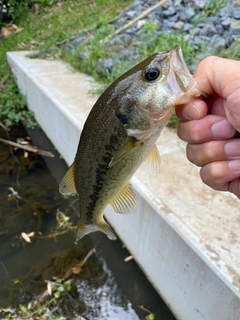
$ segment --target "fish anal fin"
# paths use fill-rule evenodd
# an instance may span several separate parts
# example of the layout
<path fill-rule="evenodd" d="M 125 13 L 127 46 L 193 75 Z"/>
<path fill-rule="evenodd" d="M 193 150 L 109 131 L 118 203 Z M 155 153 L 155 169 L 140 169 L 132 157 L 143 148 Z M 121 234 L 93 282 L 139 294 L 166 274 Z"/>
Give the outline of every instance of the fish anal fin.
<path fill-rule="evenodd" d="M 129 213 L 135 209 L 137 205 L 137 197 L 130 184 L 127 184 L 116 197 L 112 200 L 110 204 L 116 213 L 124 214 L 125 213 Z"/>
<path fill-rule="evenodd" d="M 140 144 L 140 142 L 136 139 L 131 137 L 127 142 L 118 149 L 110 162 L 108 166 L 108 167 L 112 167 L 113 166 L 117 163 L 125 156 L 134 149 L 138 147 Z"/>
<path fill-rule="evenodd" d="M 74 174 L 75 168 L 75 164 L 73 163 L 69 168 L 62 180 L 59 186 L 59 192 L 64 195 L 68 195 L 77 194 L 77 191 L 75 185 Z"/>
<path fill-rule="evenodd" d="M 155 176 L 159 175 L 160 171 L 160 164 L 161 160 L 160 159 L 160 155 L 156 145 L 154 145 L 150 151 L 146 159 L 146 170 L 151 174 Z"/>
<path fill-rule="evenodd" d="M 90 224 L 86 224 L 86 225 L 82 223 L 78 224 L 78 226 L 76 238 L 77 241 L 84 237 L 86 235 L 93 232 L 100 231 L 106 234 L 109 239 L 112 240 L 116 240 L 117 238 L 114 232 L 109 224 L 103 219 L 101 221 L 95 224 L 94 223 Z"/>

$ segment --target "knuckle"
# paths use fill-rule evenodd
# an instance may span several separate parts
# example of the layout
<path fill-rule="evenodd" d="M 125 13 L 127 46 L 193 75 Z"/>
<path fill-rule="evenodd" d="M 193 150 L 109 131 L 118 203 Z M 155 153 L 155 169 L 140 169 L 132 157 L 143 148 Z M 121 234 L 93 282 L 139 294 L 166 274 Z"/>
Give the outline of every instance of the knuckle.
<path fill-rule="evenodd" d="M 206 163 L 211 162 L 215 160 L 217 156 L 215 145 L 215 141 L 210 141 L 208 142 L 204 144 L 203 145 L 202 155 L 203 154 L 205 158 L 205 161 Z"/>
<path fill-rule="evenodd" d="M 217 162 L 211 162 L 213 163 L 209 163 L 201 168 L 200 173 L 201 178 L 204 183 L 216 190 L 221 188 L 225 183 L 225 179 L 224 178 L 225 172 L 222 167 L 221 163 Z"/>
<path fill-rule="evenodd" d="M 186 149 L 186 153 L 188 160 L 195 164 L 197 166 L 201 166 L 205 165 L 210 162 L 214 161 L 215 158 L 216 160 L 216 154 L 213 142 L 207 142 L 209 143 L 197 144 L 188 144 Z"/>
<path fill-rule="evenodd" d="M 201 141 L 202 139 L 203 132 L 202 131 L 200 125 L 199 127 L 199 122 L 198 120 L 194 121 L 194 120 L 189 122 L 189 136 L 191 141 L 197 143 Z"/>
<path fill-rule="evenodd" d="M 200 160 L 198 155 L 198 151 L 196 151 L 196 148 L 199 148 L 199 146 L 192 144 L 187 144 L 186 151 L 186 155 L 188 160 L 197 166 L 200 166 Z"/>
<path fill-rule="evenodd" d="M 216 56 L 209 56 L 207 57 L 200 62 L 199 65 L 200 67 L 205 69 L 206 67 L 206 70 L 209 70 L 209 66 L 211 69 L 214 65 L 216 67 L 219 63 L 221 59 L 222 58 L 220 58 Z"/>

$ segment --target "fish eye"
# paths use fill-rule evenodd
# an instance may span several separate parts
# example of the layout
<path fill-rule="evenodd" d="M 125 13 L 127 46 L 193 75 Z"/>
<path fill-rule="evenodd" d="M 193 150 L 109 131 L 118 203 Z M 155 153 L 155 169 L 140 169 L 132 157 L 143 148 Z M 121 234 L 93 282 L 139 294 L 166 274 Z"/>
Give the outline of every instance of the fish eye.
<path fill-rule="evenodd" d="M 150 68 L 146 68 L 145 71 L 145 80 L 149 81 L 153 81 L 157 79 L 158 78 L 160 74 L 160 70 L 156 67 L 148 67 Z"/>

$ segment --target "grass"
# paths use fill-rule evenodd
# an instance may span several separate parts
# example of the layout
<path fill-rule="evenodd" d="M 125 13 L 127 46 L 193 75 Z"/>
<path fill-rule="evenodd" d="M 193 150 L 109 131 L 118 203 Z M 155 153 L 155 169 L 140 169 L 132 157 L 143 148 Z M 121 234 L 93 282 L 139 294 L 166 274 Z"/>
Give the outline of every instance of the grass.
<path fill-rule="evenodd" d="M 0 118 L 2 123 L 9 127 L 21 121 L 27 125 L 32 127 L 36 124 L 32 113 L 27 111 L 25 99 L 20 95 L 6 60 L 6 52 L 18 50 L 32 50 L 36 51 L 43 50 L 47 52 L 57 52 L 56 57 L 61 57 L 61 50 L 56 47 L 56 44 L 75 35 L 81 31 L 86 30 L 104 25 L 111 20 L 131 2 L 131 0 L 122 0 L 124 1 L 112 0 L 107 1 L 101 0 L 90 1 L 88 0 L 71 0 L 67 1 L 61 0 L 27 0 L 20 3 L 18 0 L 9 0 L 12 5 L 12 17 L 15 18 L 14 23 L 20 28 L 24 28 L 22 32 L 7 38 L 0 38 Z M 6 25 L 0 21 L 0 27 Z M 30 9 L 27 5 L 33 5 Z"/>
<path fill-rule="evenodd" d="M 196 55 L 205 50 L 204 46 L 193 46 L 184 40 L 184 33 L 170 32 L 156 36 L 158 26 L 153 22 L 147 22 L 144 26 L 144 30 L 135 45 L 135 52 L 131 59 L 125 58 L 114 60 L 114 73 L 106 70 L 99 70 L 99 59 L 115 57 L 117 48 L 110 48 L 103 40 L 113 32 L 113 26 L 107 23 L 133 1 L 129 0 L 106 0 L 27 0 L 20 3 L 16 0 L 9 0 L 12 5 L 12 15 L 15 19 L 14 23 L 24 30 L 16 35 L 12 35 L 6 39 L 0 38 L 0 116 L 1 122 L 8 126 L 23 121 L 29 126 L 35 125 L 33 115 L 27 110 L 24 99 L 19 93 L 7 63 L 5 55 L 7 51 L 22 50 L 29 50 L 41 53 L 40 57 L 55 57 L 64 59 L 77 69 L 92 76 L 106 87 L 115 79 L 132 66 L 154 52 L 166 50 L 173 47 L 177 44 L 181 45 L 187 65 L 199 62 L 195 59 Z M 75 35 L 88 30 L 94 30 L 93 35 L 87 44 L 80 46 L 74 53 L 63 51 L 59 44 Z M 198 18 L 203 19 L 214 14 L 227 4 L 227 0 L 210 0 Z M 239 43 L 235 43 L 230 49 L 223 48 L 217 55 L 236 59 L 240 59 Z M 177 119 L 173 117 L 170 122 L 171 126 L 176 126 Z"/>

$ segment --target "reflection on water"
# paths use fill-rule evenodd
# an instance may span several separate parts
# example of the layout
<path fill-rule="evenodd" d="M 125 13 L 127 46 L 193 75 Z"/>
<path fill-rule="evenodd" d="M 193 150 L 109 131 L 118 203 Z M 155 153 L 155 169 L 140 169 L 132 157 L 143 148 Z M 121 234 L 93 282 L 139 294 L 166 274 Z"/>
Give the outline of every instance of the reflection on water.
<path fill-rule="evenodd" d="M 66 171 L 66 164 L 59 156 L 41 130 L 30 130 L 31 136 L 40 149 L 51 151 L 55 154 L 55 158 L 43 158 L 37 154 L 27 152 L 21 149 L 12 148 L 0 142 L 0 203 L 0 309 L 10 307 L 16 308 L 21 304 L 26 305 L 37 297 L 42 296 L 46 289 L 48 281 L 58 277 L 71 280 L 71 291 L 63 293 L 62 298 L 51 304 L 54 316 L 60 316 L 64 319 L 78 319 L 125 320 L 146 319 L 146 312 L 137 307 L 143 305 L 155 314 L 155 319 L 170 320 L 174 318 L 133 261 L 124 264 L 124 259 L 129 253 L 124 249 L 119 241 L 110 241 L 104 235 L 97 233 L 85 237 L 79 242 L 75 244 L 75 232 L 72 227 L 76 224 L 78 217 L 78 209 L 76 205 L 76 198 L 72 197 L 67 198 L 59 194 L 57 185 Z M 23 138 L 26 142 L 33 143 L 23 128 L 19 126 L 12 129 L 10 133 L 11 140 L 15 141 L 19 138 Z M 98 250 L 96 254 L 90 256 L 77 275 L 68 271 L 79 264 L 94 246 Z M 62 212 L 64 217 L 70 217 L 63 223 L 56 220 L 57 212 Z M 8 139 L 6 132 L 0 127 L 0 137 Z M 22 233 L 30 236 L 30 243 L 23 239 Z M 0 312 L 0 319 L 5 318 Z"/>
<path fill-rule="evenodd" d="M 111 270 L 107 266 L 106 262 L 100 255 L 98 258 L 98 263 L 101 267 L 101 272 L 98 272 L 95 277 L 92 277 L 88 279 L 78 279 L 76 283 L 78 295 L 85 305 L 87 309 L 82 315 L 83 316 L 90 320 L 100 319 L 104 320 L 110 319 L 115 320 L 113 319 L 135 320 L 139 319 L 136 313 L 133 309 L 131 304 L 118 286 L 115 278 Z"/>

